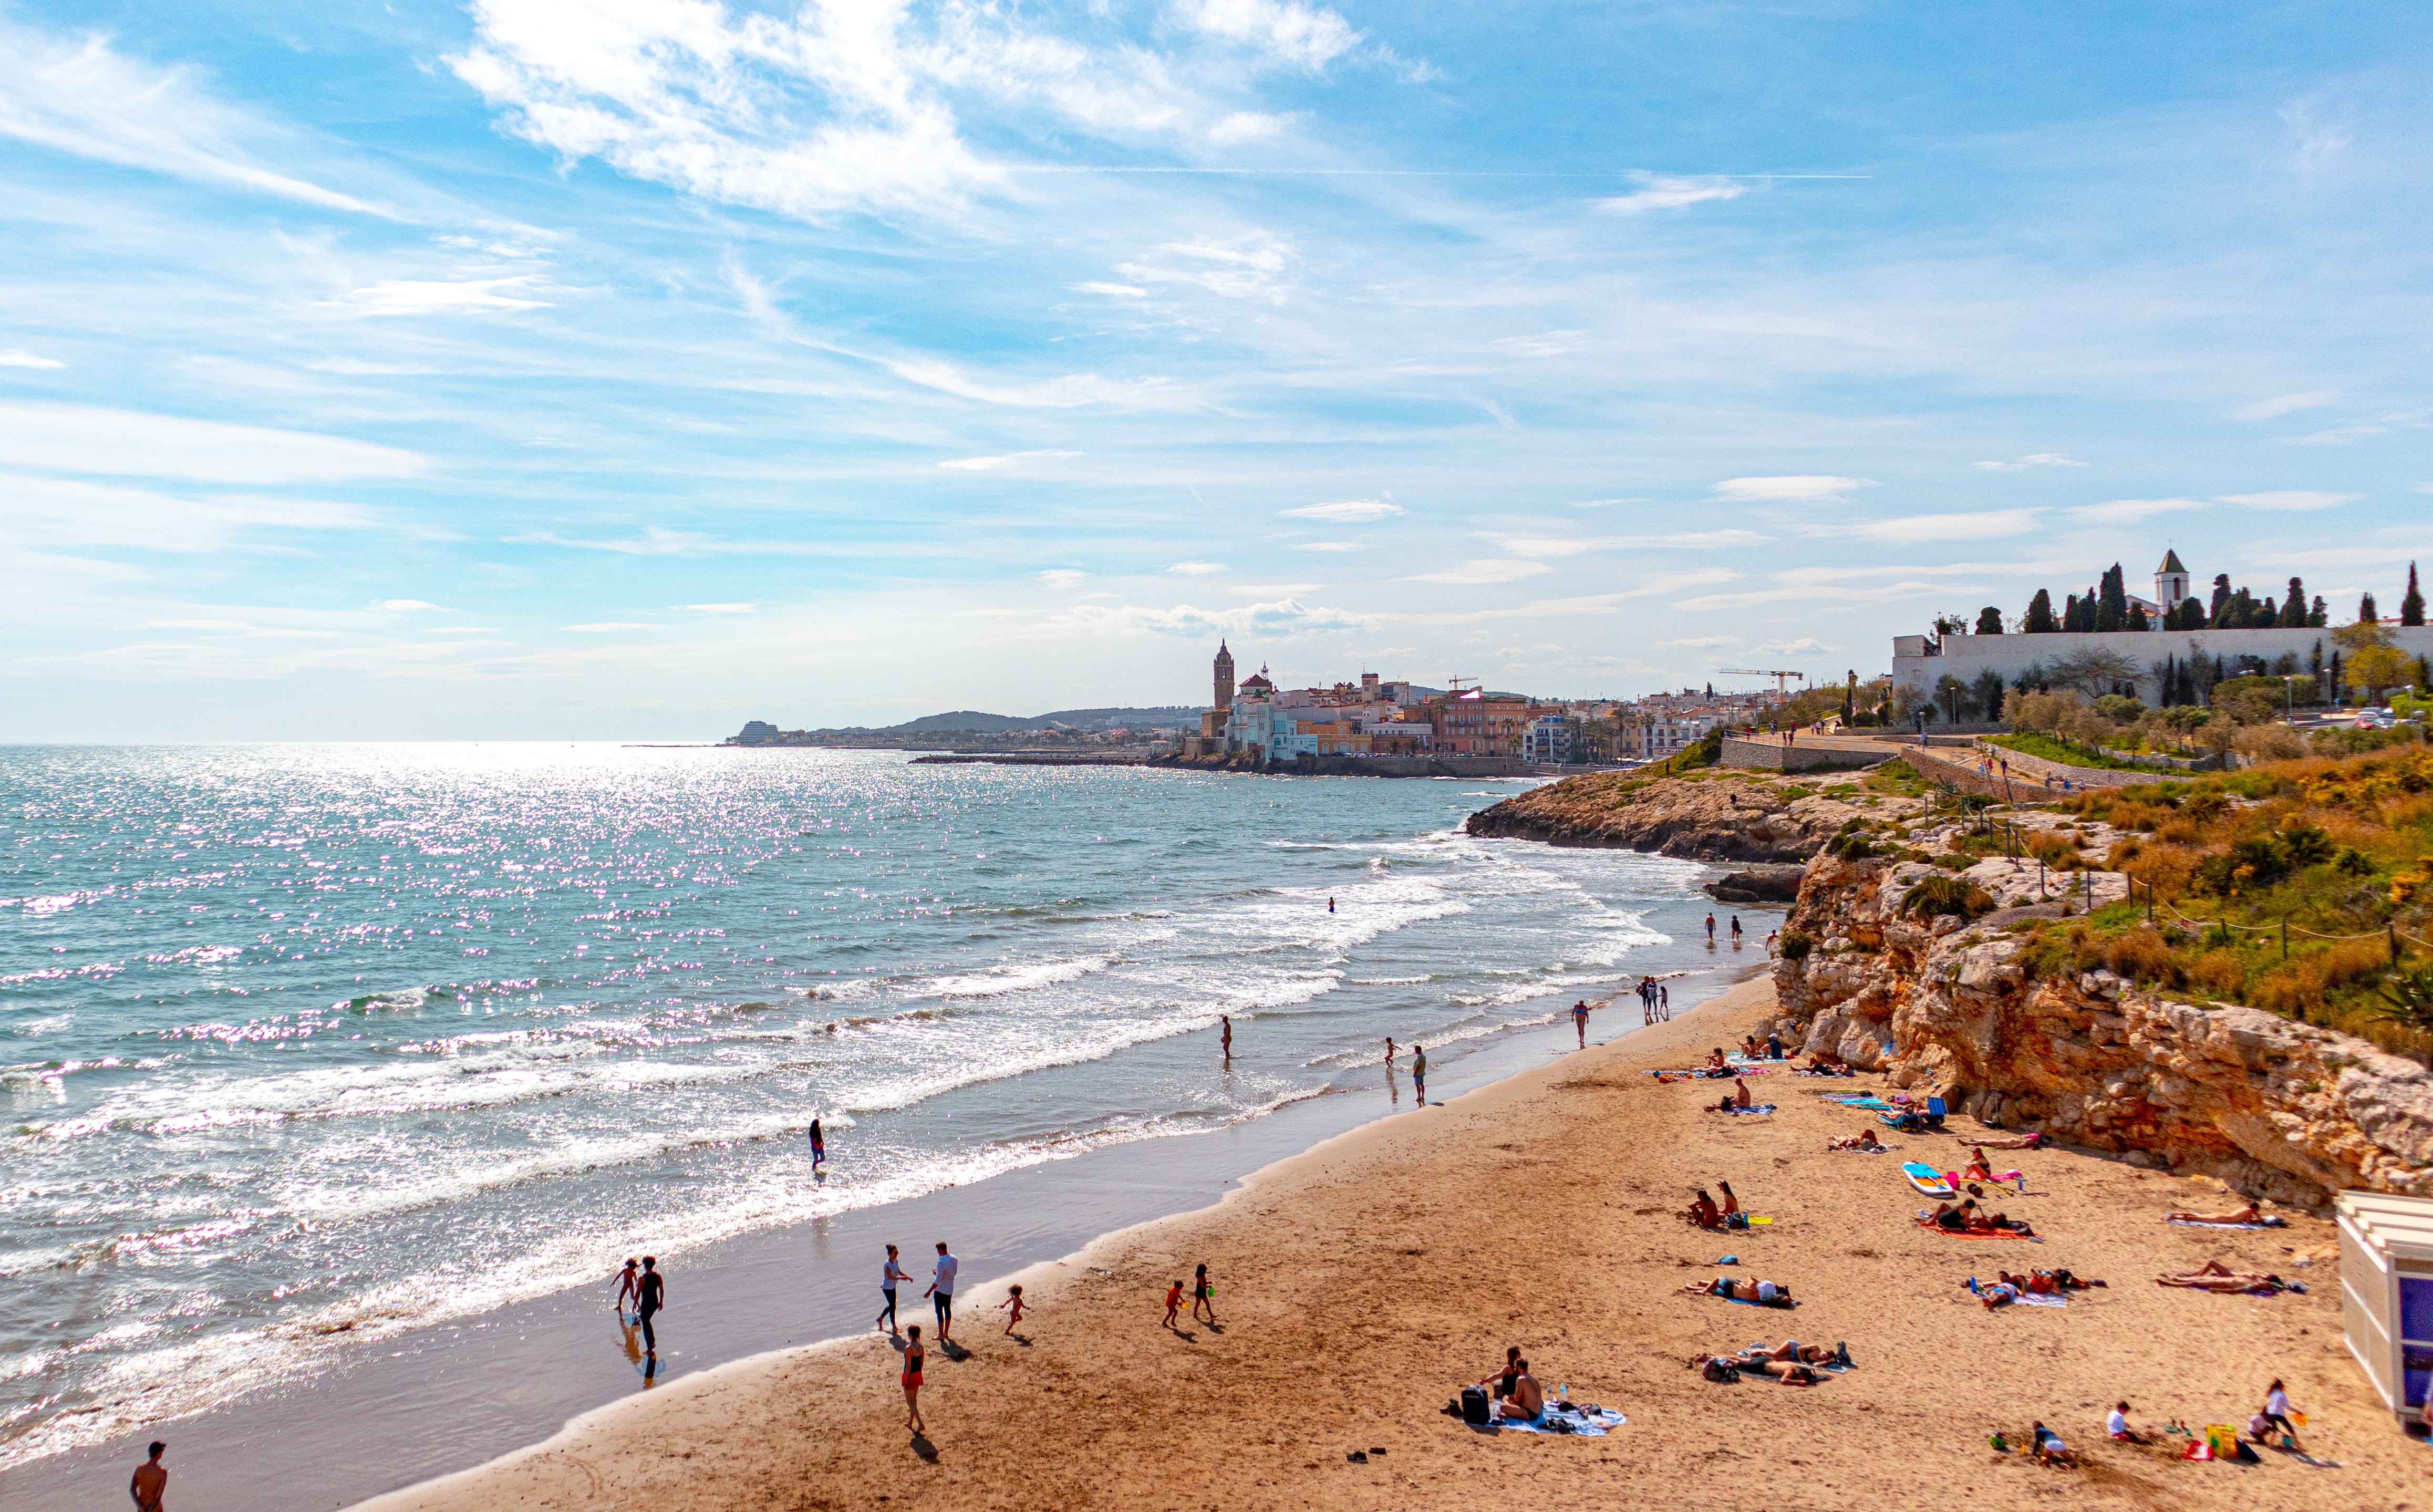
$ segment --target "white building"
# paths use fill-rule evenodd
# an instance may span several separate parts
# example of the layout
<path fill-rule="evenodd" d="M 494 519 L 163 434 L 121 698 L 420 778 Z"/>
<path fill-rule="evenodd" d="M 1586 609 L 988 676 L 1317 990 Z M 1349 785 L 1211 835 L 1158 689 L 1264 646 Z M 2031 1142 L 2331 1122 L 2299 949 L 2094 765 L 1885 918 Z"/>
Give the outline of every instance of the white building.
<path fill-rule="evenodd" d="M 1520 752 L 1523 760 L 1544 764 L 1564 764 L 1571 760 L 1571 722 L 1562 713 L 1541 715 L 1524 726 L 1521 734 Z"/>
<path fill-rule="evenodd" d="M 1726 722 L 1722 714 L 1713 712 L 1692 713 L 1658 710 L 1649 722 L 1639 726 L 1640 755 L 1646 759 L 1660 759 L 1696 743 L 1717 725 Z"/>

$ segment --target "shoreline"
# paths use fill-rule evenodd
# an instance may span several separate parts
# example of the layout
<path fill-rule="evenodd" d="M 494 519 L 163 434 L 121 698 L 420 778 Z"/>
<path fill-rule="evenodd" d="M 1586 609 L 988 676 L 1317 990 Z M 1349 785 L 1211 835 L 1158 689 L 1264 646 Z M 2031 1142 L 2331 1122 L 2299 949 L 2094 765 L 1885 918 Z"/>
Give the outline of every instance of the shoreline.
<path fill-rule="evenodd" d="M 874 1343 L 875 1333 L 865 1332 L 752 1354 L 690 1375 L 648 1398 L 626 1397 L 579 1415 L 548 1437 L 486 1462 L 352 1504 L 349 1512 L 484 1512 L 528 1502 L 524 1487 L 509 1492 L 502 1483 L 553 1452 L 582 1453 L 598 1440 L 621 1437 L 670 1405 L 677 1390 L 705 1402 L 768 1385 L 771 1373 L 841 1359 Z M 1029 1304 L 1046 1309 L 1094 1263 L 1174 1226 L 1214 1218 L 1336 1161 L 1357 1160 L 1390 1142 L 1402 1114 L 1388 1113 L 1368 1119 L 1237 1177 L 1211 1203 L 1108 1230 L 1062 1256 L 1036 1260 L 1012 1272 L 971 1283 L 961 1295 L 972 1299 L 1021 1283 Z M 1427 1108 L 1491 1117 L 1557 1077 L 1577 1073 L 1579 1057 L 1618 1051 L 1636 1039 L 1640 1053 L 1688 1053 L 1688 1045 L 1772 1011 L 1771 978 L 1761 967 L 1660 1023 L 1643 1026 L 1539 1065 L 1510 1071 L 1440 1100 L 1431 1097 Z M 988 1314 L 974 1309 L 973 1329 L 993 1329 Z M 908 1301 L 902 1309 L 906 1321 L 929 1321 Z M 919 1276 L 927 1259 L 915 1254 L 907 1263 Z M 1608 998 L 1594 1007 L 1616 1011 L 1620 1001 Z M 958 1319 L 966 1319 L 965 1305 L 959 1301 Z"/>
<path fill-rule="evenodd" d="M 1877 1508 L 1892 1474 L 1964 1509 L 2046 1506 L 2057 1497 L 2122 1508 L 2424 1508 L 2425 1449 L 2400 1436 L 2342 1348 L 2331 1225 L 2294 1214 L 2285 1229 L 2251 1232 L 2167 1227 L 2161 1212 L 2220 1200 L 2217 1187 L 2070 1150 L 2018 1152 L 2029 1190 L 2001 1199 L 2048 1236 L 2042 1246 L 1974 1246 L 1914 1225 L 1895 1157 L 1825 1152 L 1826 1137 L 1873 1120 L 1777 1070 L 1751 1084 L 1779 1109 L 1756 1119 L 1703 1112 L 1718 1082 L 1660 1083 L 1642 1072 L 1731 1040 L 1774 1011 L 1772 978 L 1761 975 L 1657 1025 L 1477 1087 L 1421 1112 L 1374 1120 L 1262 1166 L 1213 1205 L 1110 1232 L 1066 1255 L 962 1290 L 957 1351 L 931 1350 L 922 1402 L 929 1432 L 908 1442 L 893 1351 L 876 1334 L 764 1354 L 592 1413 L 511 1455 L 365 1503 L 361 1512 L 707 1512 L 738 1505 L 1069 1508 L 1443 1505 L 1517 1492 L 1546 1504 L 1624 1505 L 1678 1494 L 1686 1482 L 1725 1505 Z M 1532 1356 L 1547 1386 L 1623 1410 L 1630 1421 L 1602 1440 L 1474 1431 L 1438 1412 L 1455 1387 L 1493 1368 L 1509 1342 Z M 2125 1396 L 2139 1428 L 2245 1421 L 2271 1376 L 2288 1379 L 2310 1452 L 2241 1468 L 2180 1461 L 2176 1445 L 2103 1442 L 2102 1411 Z M 1860 1368 L 1812 1388 L 1708 1382 L 1688 1363 L 1782 1333 L 1848 1347 Z M 2110 1281 L 2058 1308 L 1983 1309 L 1962 1283 L 2003 1266 L 2063 1266 Z M 2309 1292 L 2224 1298 L 2152 1285 L 2150 1277 L 2208 1260 L 2307 1278 Z M 1780 1315 L 1679 1293 L 1727 1249 L 1744 1256 L 1741 1275 L 1791 1284 L 1804 1309 Z M 1721 1178 L 1774 1225 L 1724 1235 L 1690 1231 L 1675 1215 L 1688 1188 Z M 1209 1261 L 1224 1326 L 1161 1327 L 1164 1284 Z M 2031 1420 L 2050 1422 L 2088 1464 L 2067 1471 L 1988 1451 L 1991 1429 L 2022 1434 Z M 1021 1338 L 1007 1340 L 989 1307 L 1017 1279 L 1037 1307 Z M 1955 1160 L 1962 1147 L 1948 1135 L 1893 1139 L 1914 1159 Z"/>
<path fill-rule="evenodd" d="M 296 1497 L 244 1501 L 247 1509 L 343 1505 L 527 1448 L 594 1411 L 611 1410 L 645 1388 L 660 1402 L 676 1386 L 768 1351 L 849 1341 L 876 1300 L 863 1275 L 881 1240 L 899 1240 L 915 1262 L 932 1233 L 957 1235 L 967 1284 L 1072 1255 L 1110 1234 L 1220 1202 L 1239 1181 L 1313 1146 L 1394 1116 L 1367 1105 L 1367 1094 L 1341 1088 L 1202 1134 L 1124 1143 L 889 1202 L 739 1235 L 685 1256 L 671 1271 L 694 1305 L 662 1318 L 662 1372 L 647 1388 L 637 1362 L 620 1358 L 603 1285 L 579 1285 L 383 1339 L 293 1385 L 265 1385 L 215 1407 L 0 1471 L 0 1499 L 15 1512 L 65 1512 L 112 1493 L 145 1438 L 162 1437 L 185 1465 L 178 1504 L 238 1506 L 230 1489 L 267 1469 L 276 1480 L 311 1477 Z M 1538 1066 L 1558 1027 L 1519 1024 L 1439 1067 L 1449 1089 L 1495 1084 Z M 318 1423 L 348 1435 L 355 1447 L 340 1467 L 291 1436 Z M 1761 952 L 1754 961 L 1716 955 L 1710 975 L 1687 977 L 1727 992 L 1735 975 L 1762 969 Z M 719 1290 L 719 1317 L 704 1316 L 705 1283 Z"/>

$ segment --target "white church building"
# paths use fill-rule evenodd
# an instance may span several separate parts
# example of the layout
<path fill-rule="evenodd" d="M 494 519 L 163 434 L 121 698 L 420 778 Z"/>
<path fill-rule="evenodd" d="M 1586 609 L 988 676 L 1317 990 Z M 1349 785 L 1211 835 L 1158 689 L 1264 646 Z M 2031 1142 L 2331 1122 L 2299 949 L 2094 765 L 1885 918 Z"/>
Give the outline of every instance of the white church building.
<path fill-rule="evenodd" d="M 2152 706 L 2163 702 L 2160 681 L 2164 669 L 2175 662 L 2220 658 L 2226 674 L 2269 673 L 2279 668 L 2308 674 L 2327 667 L 2339 649 L 2329 627 L 2256 628 L 1979 635 L 1960 634 L 1898 636 L 1894 638 L 1893 683 L 1921 697 L 1931 697 L 1947 675 L 1967 685 L 1990 670 L 2011 684 L 2036 668 L 2048 671 L 2086 653 L 2107 653 L 2127 664 L 2111 691 L 2130 692 Z M 2168 553 L 2154 577 L 2154 599 L 2144 602 L 2151 623 L 2191 596 L 2192 577 L 2174 552 Z M 2433 627 L 2400 627 L 2388 618 L 2381 621 L 2395 646 L 2408 656 L 2433 656 Z"/>

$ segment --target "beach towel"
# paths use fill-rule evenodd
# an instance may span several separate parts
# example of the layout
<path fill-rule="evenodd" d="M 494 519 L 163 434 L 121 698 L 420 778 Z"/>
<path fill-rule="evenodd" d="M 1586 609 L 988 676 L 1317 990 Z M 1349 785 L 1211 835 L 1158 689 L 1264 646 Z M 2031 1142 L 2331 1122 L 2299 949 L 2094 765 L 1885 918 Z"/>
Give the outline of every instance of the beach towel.
<path fill-rule="evenodd" d="M 1776 1110 L 1776 1104 L 1762 1104 L 1743 1108 L 1734 1106 L 1717 1110 L 1737 1114 L 1752 1114 L 1770 1113 Z"/>
<path fill-rule="evenodd" d="M 2042 1244 L 2042 1236 L 2018 1232 L 2013 1230 L 1950 1230 L 1943 1228 L 1930 1217 L 1922 1216 L 1917 1221 L 1917 1226 L 1956 1238 L 1981 1240 L 2025 1240 Z"/>
<path fill-rule="evenodd" d="M 2226 1231 L 2276 1229 L 2286 1227 L 2286 1220 L 2271 1218 L 2256 1223 L 2230 1224 L 2213 1223 L 2201 1223 L 2190 1220 L 2173 1218 L 2165 1220 L 2168 1224 Z"/>
<path fill-rule="evenodd" d="M 2067 1298 L 2057 1294 L 2039 1294 L 2002 1283 L 1982 1285 L 1972 1276 L 1965 1284 L 1967 1289 L 1982 1298 L 1989 1292 L 1999 1290 L 2009 1293 L 2012 1303 L 2043 1307 L 2067 1307 Z"/>
<path fill-rule="evenodd" d="M 1817 1094 L 1827 1100 L 1847 1107 L 1874 1111 L 1888 1111 L 1892 1105 L 1872 1095 L 1844 1094 Z"/>
<path fill-rule="evenodd" d="M 1762 1301 L 1756 1299 L 1736 1297 L 1720 1299 L 1736 1304 L 1776 1308 L 1794 1308 L 1800 1304 L 1795 1299 L 1778 1296 L 1772 1301 Z"/>
<path fill-rule="evenodd" d="M 1948 1200 L 1956 1195 L 1955 1189 L 1931 1165 L 1915 1161 L 1904 1163 L 1901 1169 L 1904 1176 L 1916 1191 L 1922 1195 L 1941 1200 Z"/>
<path fill-rule="evenodd" d="M 1611 1428 L 1626 1424 L 1627 1418 L 1620 1412 L 1591 1404 L 1585 1407 L 1573 1407 L 1557 1402 L 1549 1402 L 1540 1416 L 1535 1419 L 1508 1419 L 1498 1417 L 1491 1426 L 1513 1432 L 1567 1435 L 1574 1436 L 1605 1436 Z"/>

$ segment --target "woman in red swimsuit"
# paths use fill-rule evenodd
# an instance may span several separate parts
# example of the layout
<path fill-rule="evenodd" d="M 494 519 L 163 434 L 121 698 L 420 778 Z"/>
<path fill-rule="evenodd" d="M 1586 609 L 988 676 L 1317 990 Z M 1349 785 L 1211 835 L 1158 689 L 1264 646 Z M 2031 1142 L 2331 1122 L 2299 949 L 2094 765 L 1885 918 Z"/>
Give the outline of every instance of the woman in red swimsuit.
<path fill-rule="evenodd" d="M 923 1383 L 924 1347 L 921 1341 L 921 1327 L 914 1324 L 909 1328 L 900 1381 L 908 1402 L 908 1429 L 915 1435 L 925 1434 L 927 1428 L 919 1410 L 918 1396 Z"/>

